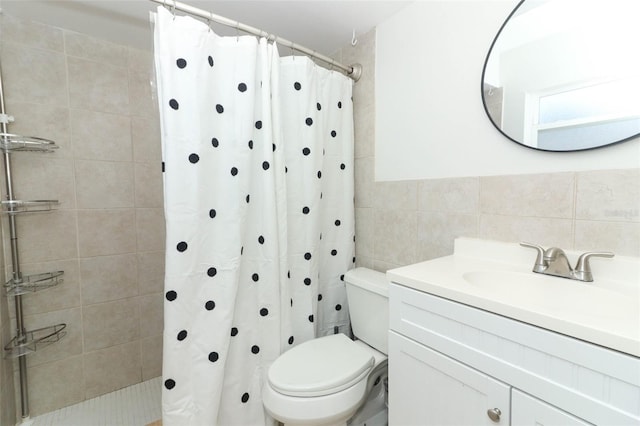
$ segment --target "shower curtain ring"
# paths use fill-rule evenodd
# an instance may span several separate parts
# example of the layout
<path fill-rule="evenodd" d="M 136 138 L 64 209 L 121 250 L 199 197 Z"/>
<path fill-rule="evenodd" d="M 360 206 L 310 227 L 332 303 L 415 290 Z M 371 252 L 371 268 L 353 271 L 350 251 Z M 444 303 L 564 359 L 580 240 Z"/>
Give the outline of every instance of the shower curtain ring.
<path fill-rule="evenodd" d="M 211 11 L 208 19 L 207 20 L 207 24 L 209 31 L 207 32 L 211 33 L 212 31 L 212 29 L 211 24 L 213 19 L 213 15 Z"/>
<path fill-rule="evenodd" d="M 171 9 L 171 12 L 173 16 L 173 20 L 175 20 L 176 16 L 176 0 L 173 0 L 173 5 Z"/>

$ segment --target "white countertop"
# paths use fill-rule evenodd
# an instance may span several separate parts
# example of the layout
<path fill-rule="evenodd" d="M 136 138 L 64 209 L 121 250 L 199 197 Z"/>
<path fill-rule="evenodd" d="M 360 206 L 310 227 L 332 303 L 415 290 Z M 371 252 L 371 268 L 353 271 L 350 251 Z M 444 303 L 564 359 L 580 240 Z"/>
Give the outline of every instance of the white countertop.
<path fill-rule="evenodd" d="M 640 356 L 640 258 L 616 256 L 612 259 L 591 258 L 594 282 L 590 283 L 539 274 L 531 272 L 536 256 L 535 251 L 514 244 L 464 238 L 456 239 L 454 255 L 440 258 L 387 271 L 387 277 L 389 281 L 501 315 L 636 356 Z M 579 252 L 566 251 L 573 266 Z"/>

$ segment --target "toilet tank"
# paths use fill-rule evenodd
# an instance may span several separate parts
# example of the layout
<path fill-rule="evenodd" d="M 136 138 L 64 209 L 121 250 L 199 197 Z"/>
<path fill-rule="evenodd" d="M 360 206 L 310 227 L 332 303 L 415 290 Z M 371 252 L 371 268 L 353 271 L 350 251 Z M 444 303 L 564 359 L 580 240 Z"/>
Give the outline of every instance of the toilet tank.
<path fill-rule="evenodd" d="M 355 337 L 381 352 L 387 355 L 389 322 L 388 305 L 388 284 L 385 274 L 369 269 L 360 267 L 348 271 L 345 275 L 346 290 L 352 327 Z"/>

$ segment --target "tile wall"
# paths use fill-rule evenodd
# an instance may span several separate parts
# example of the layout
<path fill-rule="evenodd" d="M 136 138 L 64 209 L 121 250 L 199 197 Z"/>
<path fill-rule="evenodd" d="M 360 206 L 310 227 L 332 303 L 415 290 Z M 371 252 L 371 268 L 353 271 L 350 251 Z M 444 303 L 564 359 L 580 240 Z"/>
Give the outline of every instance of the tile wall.
<path fill-rule="evenodd" d="M 375 65 L 375 31 L 359 37 L 358 45 L 344 47 L 337 55 L 345 64 L 358 62 L 364 65 L 363 76 L 354 87 L 356 193 L 356 256 L 358 265 L 382 271 L 395 267 L 451 254 L 455 237 L 464 236 L 513 242 L 530 241 L 545 246 L 557 246 L 582 250 L 607 250 L 622 255 L 640 256 L 640 169 L 537 174 L 531 175 L 476 177 L 390 182 L 374 182 L 375 135 L 375 98 L 374 93 Z"/>
<path fill-rule="evenodd" d="M 13 153 L 14 188 L 17 199 L 60 199 L 60 205 L 52 212 L 20 216 L 18 220 L 22 269 L 24 274 L 62 269 L 65 273 L 62 286 L 23 297 L 25 324 L 30 329 L 66 322 L 68 333 L 63 340 L 27 357 L 32 416 L 109 392 L 161 374 L 162 293 L 164 266 L 164 229 L 160 147 L 158 118 L 150 84 L 152 53 L 109 43 L 80 34 L 21 20 L 5 15 L 1 19 L 2 35 L 0 55 L 5 83 L 7 112 L 15 117 L 11 132 L 50 138 L 61 147 L 53 154 Z M 0 315 L 9 307 L 9 316 L 13 316 L 12 303 L 4 298 L 0 307 Z M 4 331 L 7 316 L 1 318 Z"/>

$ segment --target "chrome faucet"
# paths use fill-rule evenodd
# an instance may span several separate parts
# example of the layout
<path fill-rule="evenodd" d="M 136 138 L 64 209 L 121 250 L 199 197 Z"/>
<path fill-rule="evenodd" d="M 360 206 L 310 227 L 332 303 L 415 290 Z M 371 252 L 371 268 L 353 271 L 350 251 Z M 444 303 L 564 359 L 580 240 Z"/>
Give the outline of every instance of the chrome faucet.
<path fill-rule="evenodd" d="M 525 242 L 520 242 L 521 246 L 537 250 L 537 257 L 533 268 L 533 272 L 565 278 L 587 282 L 593 282 L 593 276 L 589 260 L 592 257 L 603 257 L 610 258 L 614 256 L 614 253 L 608 252 L 588 252 L 581 255 L 578 260 L 575 269 L 572 268 L 566 255 L 562 249 L 555 247 L 544 249 L 537 245 Z"/>

